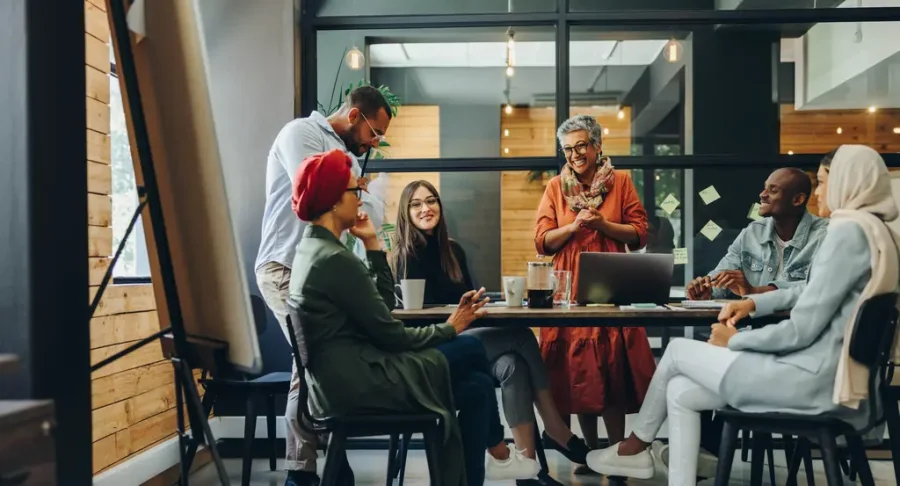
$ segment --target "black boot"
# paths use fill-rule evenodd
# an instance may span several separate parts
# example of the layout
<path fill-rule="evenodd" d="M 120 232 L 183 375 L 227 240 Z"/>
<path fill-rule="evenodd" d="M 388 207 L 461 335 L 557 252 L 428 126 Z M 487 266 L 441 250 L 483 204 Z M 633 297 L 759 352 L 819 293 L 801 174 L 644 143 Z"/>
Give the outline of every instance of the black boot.
<path fill-rule="evenodd" d="M 545 448 L 553 449 L 559 452 L 569 460 L 574 463 L 583 465 L 586 464 L 586 456 L 590 450 L 582 439 L 574 435 L 570 438 L 565 447 L 562 446 L 548 436 L 546 432 L 542 432 L 542 440 Z"/>

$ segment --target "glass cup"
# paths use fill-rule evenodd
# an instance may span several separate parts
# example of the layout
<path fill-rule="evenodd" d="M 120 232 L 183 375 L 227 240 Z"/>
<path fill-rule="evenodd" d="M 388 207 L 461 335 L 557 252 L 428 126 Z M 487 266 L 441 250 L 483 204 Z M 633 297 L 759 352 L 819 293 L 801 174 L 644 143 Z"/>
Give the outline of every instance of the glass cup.
<path fill-rule="evenodd" d="M 553 299 L 555 304 L 567 309 L 570 309 L 571 305 L 572 272 L 564 270 L 557 270 L 552 272 L 555 285 L 555 290 Z"/>

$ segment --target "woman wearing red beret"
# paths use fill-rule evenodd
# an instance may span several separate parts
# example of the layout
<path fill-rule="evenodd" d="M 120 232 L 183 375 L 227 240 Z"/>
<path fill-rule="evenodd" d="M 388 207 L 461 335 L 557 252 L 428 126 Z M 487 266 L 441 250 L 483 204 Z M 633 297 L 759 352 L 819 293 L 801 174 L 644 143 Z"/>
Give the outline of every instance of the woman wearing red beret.
<path fill-rule="evenodd" d="M 386 302 L 394 300 L 393 277 L 375 230 L 365 213 L 359 211 L 361 189 L 351 174 L 351 161 L 345 153 L 336 150 L 307 158 L 299 167 L 293 187 L 292 207 L 301 219 L 311 222 L 297 248 L 290 283 L 290 296 L 299 308 L 310 353 L 307 371 L 311 412 L 318 416 L 377 411 L 409 412 L 427 410 L 440 414 L 445 425 L 443 448 L 438 457 L 444 486 L 480 485 L 484 478 L 484 444 L 473 453 L 472 441 L 468 437 L 465 458 L 462 437 L 455 412 L 451 373 L 464 372 L 473 379 L 479 372 L 476 368 L 461 371 L 458 364 L 448 363 L 445 351 L 452 343 L 461 344 L 463 340 L 454 338 L 483 314 L 483 290 L 467 292 L 446 323 L 416 328 L 406 328 L 401 321 L 394 319 Z M 339 236 L 347 230 L 364 243 L 371 271 L 339 241 Z M 484 429 L 489 427 L 490 406 L 497 415 L 497 404 L 492 381 L 486 376 L 489 392 L 485 394 L 483 411 Z M 517 457 L 507 452 L 506 457 L 496 457 L 512 471 L 518 470 Z"/>

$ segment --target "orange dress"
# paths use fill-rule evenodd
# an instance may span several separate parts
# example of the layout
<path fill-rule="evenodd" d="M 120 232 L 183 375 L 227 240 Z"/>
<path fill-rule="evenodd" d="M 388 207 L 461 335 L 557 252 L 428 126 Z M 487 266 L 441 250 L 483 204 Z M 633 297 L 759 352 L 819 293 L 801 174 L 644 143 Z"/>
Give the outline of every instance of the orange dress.
<path fill-rule="evenodd" d="M 646 332 L 643 328 L 611 328 L 607 327 L 575 328 L 543 328 L 540 333 L 540 349 L 549 373 L 552 394 L 561 414 L 601 414 L 608 403 L 624 407 L 627 413 L 636 413 L 640 408 L 656 366 Z M 629 248 L 636 251 L 646 245 L 647 229 L 647 215 L 639 199 L 630 176 L 627 172 L 615 171 L 613 185 L 598 209 L 608 221 L 634 226 L 639 236 L 639 244 Z M 594 230 L 582 229 L 553 257 L 554 269 L 573 271 L 572 296 L 577 295 L 578 263 L 581 252 L 626 252 L 625 244 Z M 549 231 L 575 222 L 576 213 L 567 206 L 561 187 L 560 176 L 549 180 L 538 209 L 535 233 L 535 245 L 539 254 L 550 255 L 544 246 L 544 237 Z"/>

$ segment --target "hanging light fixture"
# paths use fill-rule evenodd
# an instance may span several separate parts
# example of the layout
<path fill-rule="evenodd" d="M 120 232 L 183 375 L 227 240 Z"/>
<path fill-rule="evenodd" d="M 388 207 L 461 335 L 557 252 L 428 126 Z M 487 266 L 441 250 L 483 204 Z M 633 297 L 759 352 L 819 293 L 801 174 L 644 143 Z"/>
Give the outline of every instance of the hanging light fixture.
<path fill-rule="evenodd" d="M 674 39 L 672 39 L 667 43 L 663 49 L 663 56 L 666 61 L 672 63 L 678 62 L 682 56 L 682 46 L 680 42 Z"/>
<path fill-rule="evenodd" d="M 506 56 L 506 76 L 511 78 L 514 74 L 515 56 L 514 46 L 515 48 L 515 42 L 514 40 L 515 32 L 511 27 L 507 31 Z"/>
<path fill-rule="evenodd" d="M 363 68 L 365 64 L 365 57 L 361 50 L 357 47 L 353 46 L 347 53 L 345 57 L 345 63 L 349 69 L 354 70 L 359 70 Z"/>
<path fill-rule="evenodd" d="M 513 109 L 512 105 L 507 102 L 506 106 L 505 104 L 504 112 L 508 115 L 512 114 L 513 113 Z"/>

